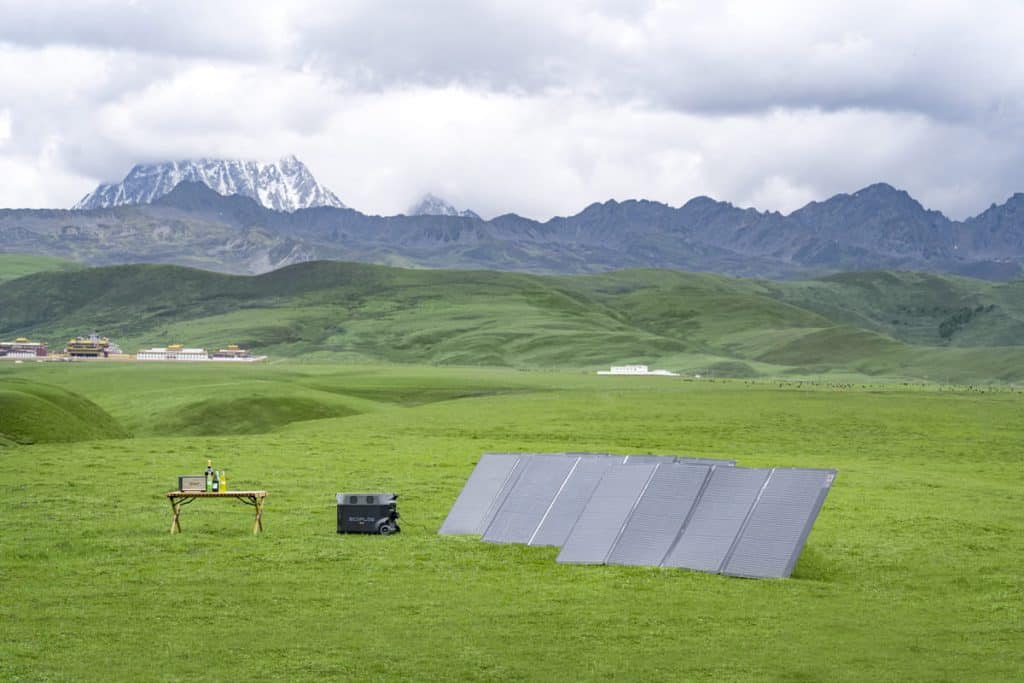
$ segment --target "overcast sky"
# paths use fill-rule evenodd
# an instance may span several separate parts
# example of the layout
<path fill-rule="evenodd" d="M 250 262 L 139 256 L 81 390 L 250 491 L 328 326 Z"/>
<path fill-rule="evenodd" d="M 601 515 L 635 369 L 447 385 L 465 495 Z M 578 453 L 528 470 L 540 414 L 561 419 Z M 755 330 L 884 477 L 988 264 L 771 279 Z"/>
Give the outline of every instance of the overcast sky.
<path fill-rule="evenodd" d="M 136 162 L 208 157 L 272 160 L 293 152 L 348 205 L 368 213 L 397 214 L 428 190 L 488 217 L 510 211 L 541 219 L 574 213 L 593 201 L 644 197 L 676 205 L 702 194 L 744 205 L 787 212 L 814 200 L 883 180 L 908 191 L 925 205 L 959 219 L 1024 190 L 1024 8 L 1021 2 L 779 2 L 652 2 L 624 0 L 537 2 L 438 1 L 144 2 L 0 2 L 0 207 L 69 207 L 101 181 L 120 180 Z"/>

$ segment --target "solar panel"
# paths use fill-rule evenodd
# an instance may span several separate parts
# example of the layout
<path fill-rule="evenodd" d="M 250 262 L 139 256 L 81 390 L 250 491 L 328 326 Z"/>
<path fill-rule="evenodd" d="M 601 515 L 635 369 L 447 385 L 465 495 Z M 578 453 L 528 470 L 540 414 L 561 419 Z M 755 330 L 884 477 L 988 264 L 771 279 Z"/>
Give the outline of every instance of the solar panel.
<path fill-rule="evenodd" d="M 759 578 L 784 578 L 791 574 L 808 535 L 834 479 L 835 470 L 775 469 L 772 473 L 749 517 L 722 572 L 731 575 Z"/>
<path fill-rule="evenodd" d="M 565 542 L 557 558 L 557 562 L 568 563 L 600 564 L 605 562 L 630 514 L 657 466 L 653 464 L 636 464 L 630 467 L 624 464 L 611 467 L 606 471 Z"/>
<path fill-rule="evenodd" d="M 484 541 L 502 543 L 528 543 L 567 477 L 581 458 L 570 455 L 553 454 L 549 455 L 538 455 L 528 460 L 482 536 Z"/>
<path fill-rule="evenodd" d="M 623 456 L 608 456 L 597 458 L 581 458 L 563 483 L 544 515 L 529 544 L 537 546 L 562 546 L 607 470 L 623 461 Z"/>
<path fill-rule="evenodd" d="M 731 467 L 716 467 L 712 472 L 686 524 L 676 542 L 662 562 L 662 566 L 686 568 L 711 572 L 719 572 L 750 510 L 769 474 L 769 470 Z"/>
<path fill-rule="evenodd" d="M 520 454 L 510 453 L 487 453 L 481 457 L 456 500 L 440 530 L 439 534 L 480 534 L 485 527 L 484 522 L 495 500 L 504 489 L 509 479 L 514 479 L 522 458 Z"/>
<path fill-rule="evenodd" d="M 607 560 L 608 564 L 641 565 L 659 566 L 683 527 L 712 468 L 701 465 L 683 465 L 674 463 L 659 465 L 647 485 Z"/>
<path fill-rule="evenodd" d="M 519 453 L 519 461 L 514 471 L 505 481 L 495 496 L 481 520 L 478 533 L 483 534 L 505 501 L 524 470 L 530 462 L 538 454 L 526 453 Z"/>

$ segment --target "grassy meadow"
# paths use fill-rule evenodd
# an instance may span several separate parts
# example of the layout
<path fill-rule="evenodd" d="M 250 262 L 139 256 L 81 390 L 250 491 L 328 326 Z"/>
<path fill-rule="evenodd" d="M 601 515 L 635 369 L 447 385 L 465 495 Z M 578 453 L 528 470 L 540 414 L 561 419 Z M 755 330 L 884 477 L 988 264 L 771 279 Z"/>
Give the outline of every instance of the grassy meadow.
<path fill-rule="evenodd" d="M 306 361 L 245 366 L 116 363 L 0 364 L 0 573 L 0 680 L 552 680 L 1018 680 L 1024 667 L 1024 455 L 1024 393 L 1005 386 L 980 391 L 927 384 L 870 383 L 861 375 L 841 384 L 791 381 L 599 377 L 579 371 L 318 363 Z M 745 466 L 835 467 L 840 471 L 791 580 L 758 581 L 655 568 L 557 565 L 553 549 L 485 544 L 473 537 L 442 537 L 435 534 L 480 454 L 488 450 L 647 452 L 732 457 Z M 200 500 L 182 510 L 183 534 L 171 536 L 167 492 L 180 474 L 201 472 L 208 457 L 227 471 L 230 487 L 268 490 L 264 535 L 251 536 L 251 509 L 230 500 Z M 402 533 L 392 538 L 335 535 L 335 492 L 393 490 L 399 493 Z M 11 415 L 50 415 L 36 424 Z M 92 428 L 59 428 L 79 420 Z"/>

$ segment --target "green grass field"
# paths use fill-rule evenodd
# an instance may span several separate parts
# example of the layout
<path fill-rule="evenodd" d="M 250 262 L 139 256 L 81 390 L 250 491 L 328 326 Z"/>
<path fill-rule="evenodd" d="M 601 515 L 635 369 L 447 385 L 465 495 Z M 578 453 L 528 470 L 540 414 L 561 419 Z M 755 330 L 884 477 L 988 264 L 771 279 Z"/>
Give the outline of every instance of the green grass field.
<path fill-rule="evenodd" d="M 1024 394 L 1005 387 L 980 391 L 917 384 L 815 385 L 805 382 L 598 377 L 580 372 L 295 363 L 250 366 L 0 363 L 0 390 L 101 421 L 116 433 L 60 435 L 70 441 L 48 444 L 42 429 L 32 445 L 0 445 L 0 680 L 553 680 L 1019 680 L 1024 666 L 1024 456 Z M 838 476 L 791 580 L 745 580 L 677 570 L 557 565 L 554 550 L 485 544 L 476 539 L 435 534 L 480 454 L 489 450 L 651 452 L 733 457 L 746 466 L 836 467 Z M 268 489 L 264 535 L 251 536 L 251 509 L 228 500 L 198 501 L 182 511 L 183 535 L 169 535 L 170 508 L 163 496 L 181 474 L 201 472 L 209 457 L 226 470 L 231 487 Z M 377 489 L 399 491 L 403 532 L 393 538 L 335 535 L 334 492 Z"/>

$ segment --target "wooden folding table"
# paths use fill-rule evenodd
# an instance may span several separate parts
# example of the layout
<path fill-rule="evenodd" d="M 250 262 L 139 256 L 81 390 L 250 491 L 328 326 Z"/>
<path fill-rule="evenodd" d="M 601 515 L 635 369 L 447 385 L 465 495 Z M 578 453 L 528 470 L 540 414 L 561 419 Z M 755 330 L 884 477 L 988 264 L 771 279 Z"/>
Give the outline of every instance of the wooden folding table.
<path fill-rule="evenodd" d="M 170 533 L 180 533 L 181 529 L 179 521 L 180 512 L 182 506 L 190 503 L 199 498 L 234 498 L 245 504 L 252 505 L 255 509 L 255 517 L 253 529 L 254 535 L 263 531 L 262 518 L 264 500 L 267 495 L 267 491 L 239 491 L 205 492 L 172 491 L 166 494 L 171 504 L 173 513 Z"/>

